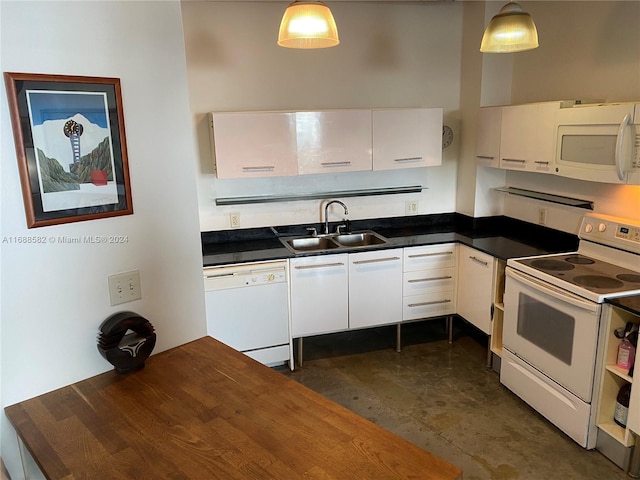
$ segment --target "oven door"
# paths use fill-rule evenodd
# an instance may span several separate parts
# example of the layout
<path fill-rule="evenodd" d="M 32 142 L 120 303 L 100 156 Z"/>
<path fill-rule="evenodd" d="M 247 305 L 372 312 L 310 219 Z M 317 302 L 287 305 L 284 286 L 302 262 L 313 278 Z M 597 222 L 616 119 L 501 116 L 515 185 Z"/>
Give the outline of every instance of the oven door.
<path fill-rule="evenodd" d="M 503 331 L 503 346 L 586 402 L 591 403 L 598 337 L 600 305 L 522 273 L 508 267 L 506 271 L 506 283 L 504 301 L 505 309 Z"/>

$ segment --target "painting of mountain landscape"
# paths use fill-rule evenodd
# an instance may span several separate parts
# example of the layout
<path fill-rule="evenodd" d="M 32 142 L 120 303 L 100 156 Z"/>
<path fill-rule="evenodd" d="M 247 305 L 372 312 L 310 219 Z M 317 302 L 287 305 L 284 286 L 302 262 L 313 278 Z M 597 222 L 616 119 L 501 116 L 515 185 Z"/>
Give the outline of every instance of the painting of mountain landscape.
<path fill-rule="evenodd" d="M 117 185 L 114 176 L 114 159 L 109 122 L 106 94 L 99 92 L 39 91 L 30 89 L 27 94 L 31 123 L 34 151 L 44 211 L 73 209 L 118 203 Z"/>

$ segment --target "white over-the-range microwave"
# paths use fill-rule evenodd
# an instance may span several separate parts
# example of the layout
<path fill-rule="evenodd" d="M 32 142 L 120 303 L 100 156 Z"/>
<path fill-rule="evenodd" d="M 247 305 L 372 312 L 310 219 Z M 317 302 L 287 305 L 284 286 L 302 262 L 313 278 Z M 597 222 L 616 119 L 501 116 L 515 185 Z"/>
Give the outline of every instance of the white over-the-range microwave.
<path fill-rule="evenodd" d="M 640 184 L 640 103 L 621 103 L 617 104 L 595 104 L 577 105 L 558 109 L 557 116 L 555 167 L 555 174 L 582 180 L 610 183 L 625 183 Z"/>

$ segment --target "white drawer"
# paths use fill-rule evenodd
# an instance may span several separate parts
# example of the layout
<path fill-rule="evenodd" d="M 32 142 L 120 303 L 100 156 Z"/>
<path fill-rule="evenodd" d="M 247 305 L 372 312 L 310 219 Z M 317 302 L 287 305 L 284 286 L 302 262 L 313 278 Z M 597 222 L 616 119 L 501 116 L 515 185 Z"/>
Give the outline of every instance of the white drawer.
<path fill-rule="evenodd" d="M 403 296 L 409 296 L 455 290 L 455 267 L 446 268 L 414 271 L 407 272 L 403 274 Z"/>
<path fill-rule="evenodd" d="M 403 320 L 413 320 L 422 318 L 426 318 L 451 314 L 455 312 L 455 292 L 452 290 L 445 292 L 441 292 L 410 296 L 403 298 Z"/>
<path fill-rule="evenodd" d="M 426 246 L 404 248 L 404 271 L 407 272 L 411 271 L 433 269 L 449 267 L 454 267 L 456 262 L 456 246 L 454 242 L 450 244 L 442 244 Z"/>

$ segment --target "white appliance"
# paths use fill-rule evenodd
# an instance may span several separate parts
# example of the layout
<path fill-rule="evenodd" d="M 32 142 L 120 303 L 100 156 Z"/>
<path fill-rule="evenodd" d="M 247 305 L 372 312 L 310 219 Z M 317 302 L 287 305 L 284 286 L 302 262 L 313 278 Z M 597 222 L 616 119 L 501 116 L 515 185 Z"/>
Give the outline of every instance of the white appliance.
<path fill-rule="evenodd" d="M 555 165 L 556 174 L 577 179 L 609 183 L 639 183 L 640 173 L 640 104 L 628 103 L 618 104 L 595 104 L 577 105 L 561 108 L 557 113 L 557 127 Z"/>
<path fill-rule="evenodd" d="M 502 383 L 582 446 L 589 449 L 596 447 L 596 426 L 597 398 L 605 337 L 601 320 L 602 304 L 606 298 L 640 293 L 640 222 L 595 214 L 586 214 L 583 219 L 579 235 L 580 240 L 577 252 L 511 259 L 507 261 L 504 303 L 503 348 L 500 377 Z"/>
<path fill-rule="evenodd" d="M 264 364 L 271 366 L 282 365 L 288 360 L 293 367 L 289 327 L 288 273 L 286 261 L 267 262 L 217 267 L 205 267 L 204 278 L 207 330 L 209 335 Z"/>

